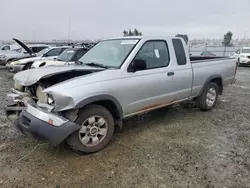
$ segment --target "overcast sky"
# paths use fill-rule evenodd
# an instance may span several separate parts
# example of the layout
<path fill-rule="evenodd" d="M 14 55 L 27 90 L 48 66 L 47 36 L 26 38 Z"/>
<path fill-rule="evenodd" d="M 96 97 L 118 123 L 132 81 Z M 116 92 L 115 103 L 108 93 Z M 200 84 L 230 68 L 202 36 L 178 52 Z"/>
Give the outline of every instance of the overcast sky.
<path fill-rule="evenodd" d="M 71 39 L 94 39 L 118 36 L 121 36 L 124 29 L 137 28 L 145 35 L 163 35 L 171 36 L 179 33 L 188 34 L 190 38 L 221 38 L 223 34 L 230 30 L 234 33 L 234 38 L 243 38 L 246 30 L 247 32 L 247 37 L 250 37 L 250 25 L 249 21 L 250 15 L 250 0 L 153 0 L 58 0 L 0 0 L 0 39 L 8 40 L 14 37 L 22 39 L 38 39 L 42 40 L 59 39 L 68 39 L 69 19 L 70 21 L 70 33 Z"/>

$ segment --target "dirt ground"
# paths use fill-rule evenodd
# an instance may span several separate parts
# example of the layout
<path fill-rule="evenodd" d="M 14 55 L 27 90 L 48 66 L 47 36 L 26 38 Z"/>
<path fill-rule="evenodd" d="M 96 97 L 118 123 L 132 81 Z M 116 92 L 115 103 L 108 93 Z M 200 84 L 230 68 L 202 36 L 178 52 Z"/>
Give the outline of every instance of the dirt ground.
<path fill-rule="evenodd" d="M 0 187 L 14 187 L 19 188 L 23 187 L 50 188 L 99 188 L 112 187 L 127 188 L 134 187 L 145 188 L 149 187 L 174 188 L 185 187 L 196 188 L 218 188 L 241 188 L 250 187 L 250 115 L 250 67 L 238 68 L 236 84 L 225 89 L 216 108 L 210 112 L 203 112 L 189 105 L 162 109 L 126 120 L 124 127 L 116 132 L 114 138 L 107 148 L 100 152 L 90 155 L 78 155 L 73 153 L 65 146 L 54 147 L 47 143 L 38 141 L 21 134 L 4 117 L 5 96 L 12 86 L 12 75 L 2 68 L 0 70 L 0 103 L 1 107 L 0 128 Z"/>

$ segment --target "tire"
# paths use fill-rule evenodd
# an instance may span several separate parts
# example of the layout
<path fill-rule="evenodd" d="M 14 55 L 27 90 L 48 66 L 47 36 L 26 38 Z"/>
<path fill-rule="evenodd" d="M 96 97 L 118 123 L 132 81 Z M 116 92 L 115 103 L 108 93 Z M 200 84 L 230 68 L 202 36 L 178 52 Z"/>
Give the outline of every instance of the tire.
<path fill-rule="evenodd" d="M 237 62 L 237 63 L 239 67 L 242 66 L 240 62 L 240 59 L 238 57 Z"/>
<path fill-rule="evenodd" d="M 218 99 L 219 89 L 219 88 L 217 84 L 218 83 L 210 82 L 206 87 L 202 93 L 196 100 L 196 105 L 200 110 L 204 111 L 208 111 L 212 109 L 216 104 Z M 209 98 L 208 95 L 208 94 L 210 94 Z"/>
<path fill-rule="evenodd" d="M 83 126 L 78 130 L 69 136 L 67 140 L 68 145 L 76 152 L 82 153 L 86 153 L 87 154 L 97 152 L 103 149 L 107 146 L 113 135 L 114 131 L 114 120 L 112 114 L 105 108 L 101 106 L 97 105 L 89 105 L 91 106 L 87 106 L 79 111 L 78 116 L 78 118 L 74 122 L 78 124 Z"/>
<path fill-rule="evenodd" d="M 31 62 L 29 63 L 28 63 L 24 66 L 23 70 L 25 70 L 30 69 L 33 63 Z"/>

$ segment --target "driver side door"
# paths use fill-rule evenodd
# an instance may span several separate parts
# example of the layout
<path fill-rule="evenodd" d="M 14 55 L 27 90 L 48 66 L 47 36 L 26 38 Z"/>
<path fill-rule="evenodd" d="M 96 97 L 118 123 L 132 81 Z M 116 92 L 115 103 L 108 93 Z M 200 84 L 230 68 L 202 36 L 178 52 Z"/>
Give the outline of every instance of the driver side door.
<path fill-rule="evenodd" d="M 128 70 L 126 81 L 122 83 L 127 90 L 122 93 L 124 94 L 123 99 L 127 98 L 124 105 L 124 110 L 125 116 L 150 110 L 158 107 L 167 105 L 167 104 L 172 102 L 174 98 L 175 88 L 172 81 L 174 75 L 172 73 L 171 62 L 167 44 L 166 40 L 159 40 L 155 41 L 149 41 L 145 42 L 133 60 L 144 60 L 146 63 L 146 69 L 134 72 L 129 72 Z"/>

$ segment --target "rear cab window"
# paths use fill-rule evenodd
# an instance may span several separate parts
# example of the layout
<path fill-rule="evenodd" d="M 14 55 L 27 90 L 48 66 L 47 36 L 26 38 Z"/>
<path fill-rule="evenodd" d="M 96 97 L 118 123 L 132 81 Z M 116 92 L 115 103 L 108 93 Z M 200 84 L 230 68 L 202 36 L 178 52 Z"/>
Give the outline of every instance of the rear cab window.
<path fill-rule="evenodd" d="M 182 41 L 179 39 L 172 39 L 174 49 L 176 56 L 177 64 L 180 65 L 186 65 L 187 63 L 186 55 Z"/>

